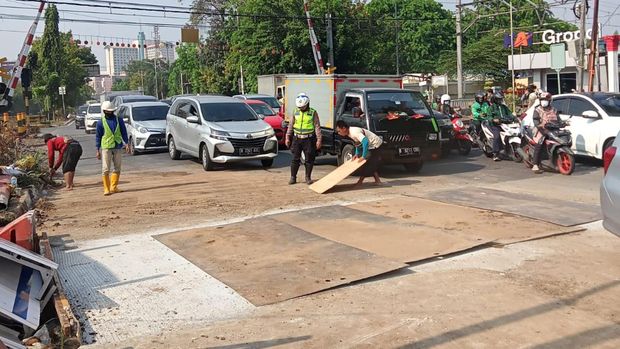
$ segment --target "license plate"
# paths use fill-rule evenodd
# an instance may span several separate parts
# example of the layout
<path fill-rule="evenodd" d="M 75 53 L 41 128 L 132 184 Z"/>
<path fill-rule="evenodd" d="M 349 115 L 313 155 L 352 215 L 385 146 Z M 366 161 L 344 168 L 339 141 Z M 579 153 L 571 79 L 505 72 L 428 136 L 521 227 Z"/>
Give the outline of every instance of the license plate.
<path fill-rule="evenodd" d="M 406 148 L 399 148 L 399 156 L 409 156 L 420 153 L 420 148 L 418 147 L 408 147 Z"/>
<path fill-rule="evenodd" d="M 253 148 L 239 148 L 239 154 L 242 155 L 251 155 L 260 154 L 260 148 L 256 147 L 251 147 Z"/>

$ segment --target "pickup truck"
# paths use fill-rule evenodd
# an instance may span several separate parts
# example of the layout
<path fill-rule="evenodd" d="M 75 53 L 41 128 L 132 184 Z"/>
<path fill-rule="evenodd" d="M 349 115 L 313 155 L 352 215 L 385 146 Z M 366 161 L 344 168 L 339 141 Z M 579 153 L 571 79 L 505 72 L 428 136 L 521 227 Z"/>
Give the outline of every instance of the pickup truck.
<path fill-rule="evenodd" d="M 310 106 L 317 111 L 322 128 L 323 144 L 320 154 L 337 155 L 339 165 L 351 157 L 354 151 L 351 140 L 339 138 L 334 128 L 337 120 L 344 120 L 350 125 L 368 129 L 383 138 L 382 159 L 384 164 L 402 164 L 408 171 L 417 172 L 422 168 L 424 160 L 439 158 L 441 151 L 438 126 L 433 112 L 420 93 L 403 89 L 401 76 L 377 75 L 346 75 L 340 74 L 320 75 L 280 74 L 276 76 L 261 76 L 258 81 L 260 91 L 263 83 L 263 90 L 272 90 L 275 81 L 282 85 L 280 90 L 285 92 L 283 98 L 284 120 L 283 129 L 286 130 L 287 124 L 295 110 L 295 98 L 300 93 L 306 93 L 310 99 Z"/>
<path fill-rule="evenodd" d="M 390 88 L 359 88 L 348 90 L 336 108 L 333 125 L 340 120 L 344 120 L 347 124 L 367 129 L 381 137 L 384 143 L 381 149 L 382 164 L 402 164 L 409 172 L 418 172 L 422 167 L 425 160 L 438 158 L 441 152 L 438 127 L 431 110 L 421 94 L 413 91 Z M 352 158 L 355 150 L 352 141 L 347 138 L 341 138 L 333 128 L 322 127 L 323 142 L 321 153 L 336 155 L 339 165 Z"/>

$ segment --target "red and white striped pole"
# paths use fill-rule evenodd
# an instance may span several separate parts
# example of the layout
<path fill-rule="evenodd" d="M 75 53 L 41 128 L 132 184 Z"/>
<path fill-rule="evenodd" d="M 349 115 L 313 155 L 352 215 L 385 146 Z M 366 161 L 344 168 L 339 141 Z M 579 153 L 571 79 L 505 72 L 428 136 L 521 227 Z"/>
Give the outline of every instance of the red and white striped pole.
<path fill-rule="evenodd" d="M 312 48 L 318 74 L 325 74 L 323 62 L 320 51 L 320 46 L 314 30 L 313 22 L 310 15 L 309 9 L 309 5 L 308 0 L 304 0 L 304 9 L 306 14 Z"/>
<path fill-rule="evenodd" d="M 25 65 L 30 50 L 32 46 L 32 44 L 41 15 L 45 6 L 45 2 L 42 1 L 40 4 L 37 15 L 33 23 L 30 28 L 25 40 L 13 71 L 13 75 L 8 85 L 8 96 L 12 98 L 18 85 L 22 70 Z"/>

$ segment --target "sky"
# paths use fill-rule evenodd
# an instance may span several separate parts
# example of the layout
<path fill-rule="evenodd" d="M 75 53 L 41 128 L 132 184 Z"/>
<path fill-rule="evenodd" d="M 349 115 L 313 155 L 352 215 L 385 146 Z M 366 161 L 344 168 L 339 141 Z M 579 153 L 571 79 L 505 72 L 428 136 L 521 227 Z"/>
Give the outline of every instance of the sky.
<path fill-rule="evenodd" d="M 166 13 L 164 18 L 162 13 L 157 13 L 127 10 L 82 7 L 78 6 L 59 4 L 60 26 L 61 31 L 72 31 L 76 39 L 86 40 L 90 42 L 117 41 L 126 43 L 137 38 L 137 33 L 142 29 L 145 33 L 147 40 L 153 38 L 153 23 L 178 26 L 177 28 L 160 27 L 160 36 L 162 41 L 176 42 L 180 40 L 180 27 L 188 21 L 188 14 Z M 0 0 L 0 57 L 5 56 L 10 60 L 16 59 L 32 20 L 22 20 L 8 19 L 4 16 L 20 15 L 29 17 L 36 15 L 38 4 L 34 2 L 27 2 L 15 0 Z M 603 34 L 608 35 L 620 30 L 620 0 L 600 0 L 600 21 L 603 25 Z M 557 4 L 551 8 L 556 17 L 575 23 L 578 23 L 572 11 L 574 0 L 568 0 L 566 5 Z M 192 0 L 132 0 L 132 4 L 152 4 L 170 6 L 189 6 Z M 92 49 L 99 61 L 102 71 L 106 70 L 103 46 L 93 45 Z M 100 21 L 114 21 L 116 24 L 81 23 L 65 21 L 61 19 L 74 19 Z M 447 9 L 454 10 L 457 0 L 439 0 Z M 44 21 L 40 21 L 36 35 L 41 35 L 44 28 Z M 550 0 L 549 3 L 559 3 L 561 0 Z M 135 24 L 122 24 L 131 21 Z M 472 1 L 463 0 L 464 3 Z"/>

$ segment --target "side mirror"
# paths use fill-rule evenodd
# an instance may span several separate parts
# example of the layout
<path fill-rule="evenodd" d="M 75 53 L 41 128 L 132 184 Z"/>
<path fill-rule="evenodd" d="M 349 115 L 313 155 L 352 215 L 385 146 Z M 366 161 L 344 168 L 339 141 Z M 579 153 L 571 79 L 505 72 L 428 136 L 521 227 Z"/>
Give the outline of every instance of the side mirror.
<path fill-rule="evenodd" d="M 584 111 L 582 115 L 584 118 L 597 119 L 601 116 L 596 111 L 592 110 L 586 110 L 588 111 Z"/>
<path fill-rule="evenodd" d="M 260 119 L 264 119 L 265 117 L 266 116 L 262 114 L 258 114 L 258 116 Z"/>
<path fill-rule="evenodd" d="M 188 116 L 186 120 L 187 120 L 188 123 L 198 124 L 199 122 L 199 118 L 197 116 L 193 115 L 189 116 Z"/>
<path fill-rule="evenodd" d="M 129 121 L 130 121 L 128 117 L 124 117 L 123 119 L 125 123 L 129 123 Z"/>

